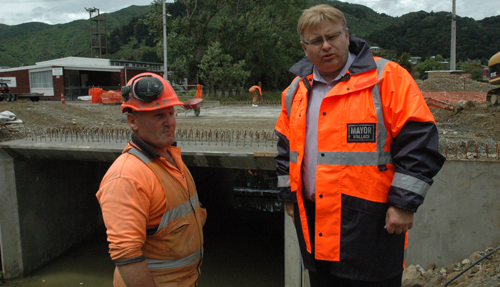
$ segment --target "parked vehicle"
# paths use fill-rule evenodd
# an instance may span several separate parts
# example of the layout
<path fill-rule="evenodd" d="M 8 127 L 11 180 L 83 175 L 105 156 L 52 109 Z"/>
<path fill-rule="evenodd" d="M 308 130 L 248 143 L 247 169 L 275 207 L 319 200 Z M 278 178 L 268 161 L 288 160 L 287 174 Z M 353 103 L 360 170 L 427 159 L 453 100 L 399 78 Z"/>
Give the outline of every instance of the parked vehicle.
<path fill-rule="evenodd" d="M 0 82 L 0 101 L 6 100 L 7 102 L 15 101 L 18 99 L 28 99 L 34 102 L 37 102 L 41 99 L 39 98 L 44 96 L 44 94 L 42 93 L 11 93 L 9 87 L 6 83 Z"/>
<path fill-rule="evenodd" d="M 497 52 L 489 61 L 488 66 L 489 74 L 488 72 L 489 83 L 493 85 L 500 85 L 500 52 Z M 487 95 L 487 100 L 491 102 L 494 106 L 495 105 L 499 104 L 500 100 L 500 87 L 499 87 L 489 91 Z"/>

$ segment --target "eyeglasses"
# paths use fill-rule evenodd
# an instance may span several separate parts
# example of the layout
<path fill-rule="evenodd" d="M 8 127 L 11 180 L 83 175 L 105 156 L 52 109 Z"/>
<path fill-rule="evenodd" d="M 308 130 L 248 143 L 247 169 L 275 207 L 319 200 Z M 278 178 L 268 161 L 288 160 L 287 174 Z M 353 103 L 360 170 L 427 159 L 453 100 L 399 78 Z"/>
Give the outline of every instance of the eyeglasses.
<path fill-rule="evenodd" d="M 313 46 L 318 47 L 322 46 L 325 40 L 331 45 L 333 45 L 336 40 L 337 40 L 339 36 L 347 30 L 347 27 L 344 27 L 342 30 L 336 33 L 330 35 L 326 35 L 323 39 L 323 37 L 319 37 L 311 40 L 308 42 L 304 40 L 301 41 L 304 43 L 304 44 Z"/>
<path fill-rule="evenodd" d="M 130 96 L 140 101 L 150 102 L 158 99 L 162 93 L 164 88 L 163 83 L 157 78 L 147 75 L 148 76 L 139 77 L 133 80 L 130 86 L 122 86 L 121 93 L 124 101 L 128 101 L 130 98 Z"/>

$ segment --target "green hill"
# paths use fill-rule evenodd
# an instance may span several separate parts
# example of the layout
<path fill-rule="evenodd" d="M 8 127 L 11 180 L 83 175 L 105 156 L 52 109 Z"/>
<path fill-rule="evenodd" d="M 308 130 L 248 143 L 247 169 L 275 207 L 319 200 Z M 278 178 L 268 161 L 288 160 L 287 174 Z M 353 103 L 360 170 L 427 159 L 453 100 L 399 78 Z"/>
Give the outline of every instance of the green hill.
<path fill-rule="evenodd" d="M 2 37 L 0 44 L 0 66 L 11 66 L 32 65 L 38 62 L 62 57 L 75 56 L 90 57 L 90 42 L 90 20 L 77 20 L 72 22 L 64 24 L 50 25 L 42 23 L 26 23 L 12 26 L 4 25 L 0 25 L 0 34 Z M 122 26 L 127 24 L 134 18 L 139 18 L 146 14 L 148 10 L 148 6 L 130 6 L 130 7 L 111 13 L 100 14 L 106 17 L 106 23 L 108 34 L 112 31 Z"/>
<path fill-rule="evenodd" d="M 25 23 L 13 26 L 6 25 L 2 24 L 0 24 L 0 38 L 3 39 L 7 39 L 13 37 L 31 33 L 35 33 L 41 30 L 48 29 L 51 25 L 45 23 L 35 22 L 28 22 L 30 23 Z"/>
<path fill-rule="evenodd" d="M 378 13 L 365 6 L 338 1 L 318 0 L 308 0 L 309 5 L 324 3 L 334 6 L 346 14 L 350 35 L 366 39 L 371 44 L 390 52 L 390 58 L 395 61 L 405 52 L 411 55 L 425 58 L 439 54 L 446 58 L 450 56 L 451 12 L 426 12 L 422 11 L 409 13 L 400 17 L 394 17 Z M 11 26 L 0 24 L 0 66 L 10 66 L 31 65 L 41 61 L 71 56 L 90 57 L 89 38 L 90 20 L 78 20 L 69 23 L 53 25 L 34 22 Z M 139 21 L 151 11 L 149 6 L 131 6 L 115 12 L 103 14 L 106 18 L 108 37 L 108 58 L 150 61 L 162 61 L 158 54 L 161 49 L 161 33 L 157 27 L 151 29 Z M 500 16 L 491 17 L 478 21 L 470 18 L 457 16 L 457 61 L 463 61 L 470 59 L 481 59 L 483 62 L 500 50 Z M 240 47 L 234 35 L 224 35 L 224 31 L 220 29 L 211 34 L 204 43 L 207 47 L 214 38 L 232 43 L 233 47 Z M 244 58 L 249 51 L 240 48 L 231 50 L 228 44 L 228 51 L 241 54 L 232 56 L 236 59 Z M 255 31 L 253 35 L 245 35 L 245 37 L 261 39 L 263 31 Z M 293 39 L 298 38 L 294 29 L 290 29 L 285 36 Z M 220 12 L 215 19 L 230 19 L 231 17 Z M 184 16 L 176 11 L 170 21 Z M 291 49 L 300 49 L 300 46 L 287 46 Z M 180 37 L 184 32 L 179 30 L 175 32 Z M 228 8 L 220 11 L 234 11 Z M 186 39 L 192 36 L 185 34 Z"/>
<path fill-rule="evenodd" d="M 365 6 L 357 4 L 351 4 L 339 1 L 322 1 L 338 9 L 344 13 L 350 31 L 350 35 L 356 37 L 365 38 L 372 33 L 376 31 L 382 30 L 391 25 L 396 21 L 396 19 L 383 13 L 381 14 Z"/>
<path fill-rule="evenodd" d="M 425 58 L 439 54 L 449 59 L 451 48 L 451 13 L 445 12 L 427 13 L 429 12 L 419 11 L 406 14 L 398 18 L 390 25 L 382 29 L 373 32 L 366 37 L 369 42 L 386 49 L 395 51 L 399 56 L 406 52 L 413 56 L 418 56 Z M 492 17 L 477 21 L 471 18 L 456 16 L 456 50 L 457 60 L 480 59 L 488 59 L 493 55 L 500 50 L 500 16 Z"/>

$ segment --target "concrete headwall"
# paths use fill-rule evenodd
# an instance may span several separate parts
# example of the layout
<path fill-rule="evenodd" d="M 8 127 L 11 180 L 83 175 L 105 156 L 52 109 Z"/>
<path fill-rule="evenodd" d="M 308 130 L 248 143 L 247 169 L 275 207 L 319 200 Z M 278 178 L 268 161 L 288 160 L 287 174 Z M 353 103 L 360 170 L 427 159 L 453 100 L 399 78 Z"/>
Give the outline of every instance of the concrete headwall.
<path fill-rule="evenodd" d="M 104 172 L 108 169 L 110 163 L 73 161 L 29 159 L 13 159 L 0 150 L 2 156 L 0 160 L 0 195 L 2 199 L 0 206 L 0 232 L 3 270 L 5 278 L 11 278 L 28 274 L 46 264 L 72 248 L 104 232 L 104 228 L 98 203 L 95 196 Z"/>
<path fill-rule="evenodd" d="M 100 232 L 104 232 L 99 205 L 95 197 L 102 177 L 109 164 L 90 162 L 17 159 L 15 163 L 15 171 L 17 186 L 18 209 L 23 257 L 24 272 L 28 273 L 44 265 L 51 260 L 58 257 L 64 252 L 93 237 Z"/>
<path fill-rule="evenodd" d="M 0 249 L 2 268 L 3 273 L 5 278 L 11 278 L 23 275 L 23 267 L 21 241 L 18 208 L 18 203 L 16 193 L 16 184 L 14 168 L 14 159 L 4 151 L 0 149 Z"/>
<path fill-rule="evenodd" d="M 497 247 L 500 243 L 500 162 L 492 161 L 448 160 L 434 179 L 434 183 L 426 196 L 424 204 L 419 208 L 415 216 L 413 229 L 409 232 L 409 244 L 407 252 L 407 264 L 419 264 L 424 267 L 431 262 L 435 262 L 439 267 L 468 258 L 473 251 L 483 250 L 487 247 Z"/>

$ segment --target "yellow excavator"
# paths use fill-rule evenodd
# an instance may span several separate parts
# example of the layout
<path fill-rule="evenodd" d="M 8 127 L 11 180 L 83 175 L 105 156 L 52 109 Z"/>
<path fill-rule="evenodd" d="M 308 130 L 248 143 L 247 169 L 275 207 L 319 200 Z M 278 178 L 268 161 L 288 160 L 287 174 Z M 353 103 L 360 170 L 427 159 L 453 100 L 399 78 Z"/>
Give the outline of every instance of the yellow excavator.
<path fill-rule="evenodd" d="M 494 55 L 493 55 L 489 61 L 488 66 L 488 73 L 489 83 L 493 85 L 500 85 L 500 52 L 499 52 Z M 491 102 L 494 106 L 495 105 L 499 104 L 500 100 L 500 87 L 488 91 L 487 98 L 487 100 Z"/>

